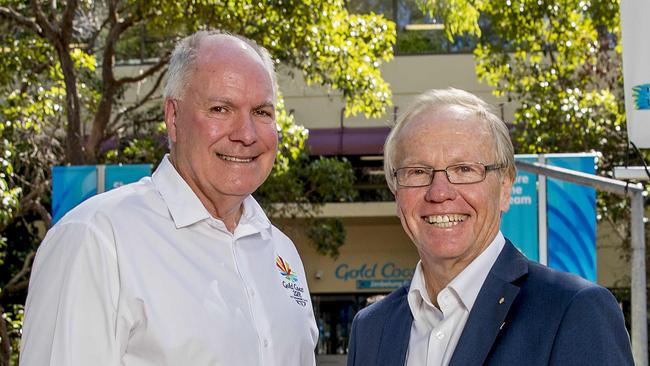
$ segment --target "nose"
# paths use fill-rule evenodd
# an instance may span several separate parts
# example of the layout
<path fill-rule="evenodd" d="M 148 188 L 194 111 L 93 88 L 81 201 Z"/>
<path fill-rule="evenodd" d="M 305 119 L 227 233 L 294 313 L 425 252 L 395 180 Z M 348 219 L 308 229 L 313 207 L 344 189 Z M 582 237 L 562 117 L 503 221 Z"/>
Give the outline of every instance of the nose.
<path fill-rule="evenodd" d="M 451 200 L 455 199 L 457 193 L 453 184 L 448 181 L 445 171 L 437 171 L 432 174 L 434 174 L 433 179 L 426 192 L 425 199 L 430 202 L 442 202 L 447 200 Z"/>
<path fill-rule="evenodd" d="M 232 130 L 229 136 L 231 141 L 239 142 L 246 146 L 249 146 L 253 144 L 257 141 L 257 132 L 255 123 L 251 115 L 244 113 L 233 123 Z"/>

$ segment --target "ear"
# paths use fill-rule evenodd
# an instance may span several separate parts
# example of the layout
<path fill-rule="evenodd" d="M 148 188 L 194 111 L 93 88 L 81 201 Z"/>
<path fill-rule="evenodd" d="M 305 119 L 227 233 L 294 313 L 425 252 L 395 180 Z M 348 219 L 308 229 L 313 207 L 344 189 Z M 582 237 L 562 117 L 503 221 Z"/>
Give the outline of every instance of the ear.
<path fill-rule="evenodd" d="M 501 179 L 502 179 L 501 185 L 500 200 L 500 204 L 499 202 L 501 212 L 506 212 L 509 210 L 512 188 L 514 180 L 509 177 L 504 175 Z"/>
<path fill-rule="evenodd" d="M 165 115 L 165 123 L 169 140 L 171 143 L 176 144 L 176 122 L 177 112 L 176 108 L 177 104 L 176 100 L 170 98 L 166 98 L 165 101 L 164 113 Z"/>

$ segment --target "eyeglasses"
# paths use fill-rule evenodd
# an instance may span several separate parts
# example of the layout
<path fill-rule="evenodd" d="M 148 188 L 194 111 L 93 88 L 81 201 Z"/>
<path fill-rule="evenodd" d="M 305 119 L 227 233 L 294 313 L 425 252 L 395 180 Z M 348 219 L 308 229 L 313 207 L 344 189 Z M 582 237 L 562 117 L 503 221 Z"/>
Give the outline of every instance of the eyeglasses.
<path fill-rule="evenodd" d="M 398 185 L 404 187 L 420 187 L 429 186 L 432 182 L 436 172 L 445 172 L 449 182 L 453 184 L 470 184 L 480 182 L 484 180 L 488 171 L 496 170 L 504 168 L 505 164 L 496 164 L 488 165 L 478 162 L 464 162 L 448 166 L 444 169 L 436 169 L 429 167 L 404 167 L 394 170 L 393 174 L 396 179 Z"/>

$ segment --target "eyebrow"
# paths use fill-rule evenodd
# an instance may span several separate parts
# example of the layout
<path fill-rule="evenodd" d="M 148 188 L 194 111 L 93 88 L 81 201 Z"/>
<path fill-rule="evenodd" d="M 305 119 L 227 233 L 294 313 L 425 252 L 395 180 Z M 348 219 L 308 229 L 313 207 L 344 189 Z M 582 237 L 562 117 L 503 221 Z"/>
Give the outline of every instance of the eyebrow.
<path fill-rule="evenodd" d="M 207 99 L 211 103 L 218 102 L 223 103 L 229 106 L 234 106 L 234 105 L 233 101 L 229 98 L 221 97 L 211 97 Z M 253 107 L 253 110 L 257 110 L 270 107 L 274 110 L 275 110 L 275 106 L 273 102 L 269 101 L 260 104 Z"/>
<path fill-rule="evenodd" d="M 275 105 L 271 102 L 267 101 L 267 102 L 261 104 L 254 107 L 253 109 L 256 110 L 267 108 L 271 107 L 274 111 L 275 109 Z"/>

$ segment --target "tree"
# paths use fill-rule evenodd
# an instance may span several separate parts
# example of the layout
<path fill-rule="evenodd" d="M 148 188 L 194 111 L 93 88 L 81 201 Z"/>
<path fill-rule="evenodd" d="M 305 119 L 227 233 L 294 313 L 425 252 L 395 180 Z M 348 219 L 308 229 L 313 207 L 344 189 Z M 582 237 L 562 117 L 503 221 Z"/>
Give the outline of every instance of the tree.
<path fill-rule="evenodd" d="M 0 258 L 3 262 L 0 273 L 0 304 L 4 320 L 0 322 L 0 365 L 7 365 L 16 359 L 22 309 L 31 263 L 44 229 L 49 228 L 50 166 L 65 164 L 93 164 L 97 162 L 135 162 L 159 158 L 166 146 L 160 130 L 161 109 L 155 102 L 172 47 L 179 38 L 201 28 L 227 30 L 247 36 L 269 49 L 278 64 L 302 74 L 308 82 L 341 90 L 347 106 L 346 113 L 363 113 L 369 116 L 380 115 L 390 100 L 391 94 L 379 71 L 380 64 L 391 59 L 395 26 L 381 16 L 347 14 L 343 0 L 221 1 L 164 1 L 153 2 L 138 0 L 79 1 L 0 0 L 0 140 L 3 149 L 0 158 Z M 278 120 L 282 141 L 277 161 L 268 184 L 261 188 L 258 195 L 265 207 L 278 216 L 299 214 L 314 220 L 319 207 L 327 200 L 350 200 L 352 176 L 347 161 L 334 159 L 309 159 L 304 147 L 306 132 L 280 107 Z M 319 251 L 335 256 L 344 238 L 340 221 L 313 221 Z M 143 60 L 141 74 L 121 76 L 115 63 L 134 58 Z M 129 87 L 147 79 L 152 87 L 135 102 L 124 97 Z M 274 206 L 272 200 L 299 204 Z"/>

